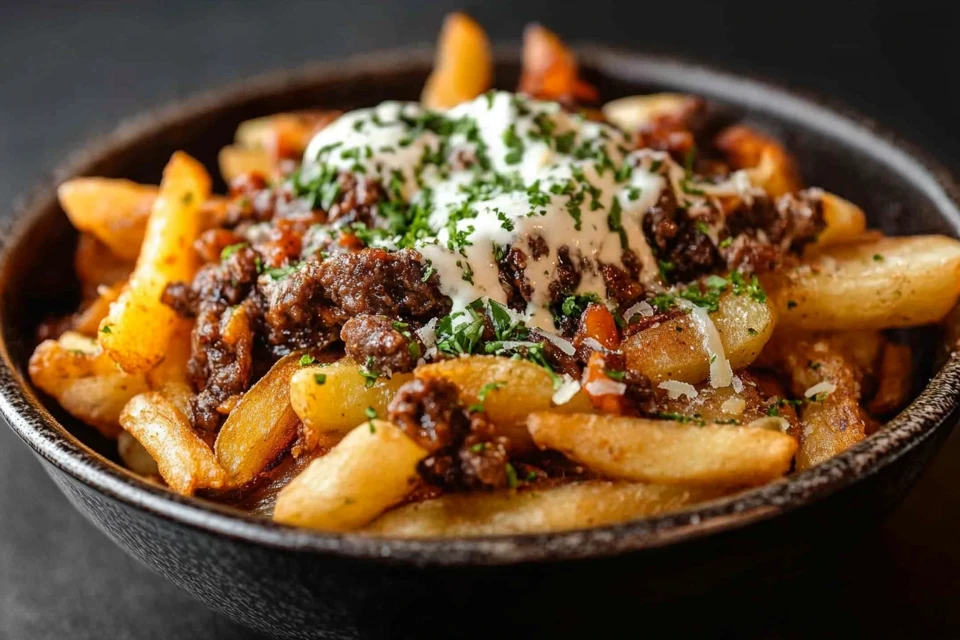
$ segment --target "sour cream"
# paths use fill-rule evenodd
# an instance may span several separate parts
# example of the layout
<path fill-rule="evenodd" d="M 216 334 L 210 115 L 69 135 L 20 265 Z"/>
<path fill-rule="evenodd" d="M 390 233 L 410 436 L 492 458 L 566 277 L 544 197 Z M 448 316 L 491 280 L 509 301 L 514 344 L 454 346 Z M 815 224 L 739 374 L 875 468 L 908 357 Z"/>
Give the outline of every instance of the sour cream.
<path fill-rule="evenodd" d="M 666 188 L 683 179 L 683 171 L 665 153 L 649 150 L 631 151 L 628 136 L 613 126 L 593 122 L 562 110 L 558 104 L 534 100 L 505 92 L 491 92 L 445 112 L 431 112 L 414 103 L 386 102 L 374 108 L 349 112 L 316 135 L 305 152 L 302 173 L 307 179 L 331 167 L 378 179 L 403 206 L 416 207 L 420 212 L 419 234 L 379 238 L 375 244 L 392 249 L 411 245 L 428 260 L 439 277 L 441 292 L 451 298 L 455 313 L 481 297 L 507 304 L 507 295 L 499 281 L 498 259 L 512 246 L 526 254 L 525 278 L 533 292 L 525 313 L 525 323 L 549 331 L 555 331 L 550 305 L 550 284 L 557 280 L 561 247 L 567 247 L 582 276 L 575 293 L 604 295 L 605 287 L 599 266 L 605 264 L 624 268 L 624 249 L 628 249 L 638 258 L 642 283 L 658 281 L 657 262 L 642 232 L 642 218 Z M 531 240 L 538 245 L 539 253 L 531 249 Z"/>

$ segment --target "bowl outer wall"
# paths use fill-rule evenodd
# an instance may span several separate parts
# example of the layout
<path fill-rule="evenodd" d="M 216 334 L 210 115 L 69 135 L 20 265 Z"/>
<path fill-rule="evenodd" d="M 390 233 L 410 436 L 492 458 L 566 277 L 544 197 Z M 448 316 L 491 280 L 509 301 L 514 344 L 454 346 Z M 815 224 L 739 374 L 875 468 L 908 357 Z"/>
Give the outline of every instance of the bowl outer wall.
<path fill-rule="evenodd" d="M 304 531 L 263 521 L 208 502 L 177 496 L 144 481 L 95 454 L 58 423 L 23 380 L 22 363 L 11 356 L 11 343 L 24 337 L 13 336 L 15 305 L 18 269 L 26 259 L 20 243 L 56 208 L 52 185 L 45 185 L 12 222 L 4 236 L 0 272 L 0 323 L 3 331 L 0 409 L 20 436 L 48 463 L 68 476 L 72 486 L 86 486 L 116 502 L 187 529 L 277 549 L 317 552 L 329 557 L 364 558 L 395 564 L 421 566 L 491 565 L 615 556 L 624 552 L 651 549 L 744 526 L 811 504 L 883 469 L 927 441 L 939 441 L 954 422 L 960 385 L 960 362 L 953 355 L 917 400 L 882 432 L 819 467 L 747 493 L 689 510 L 611 527 L 553 534 L 435 541 L 387 540 Z M 907 181 L 927 202 L 954 236 L 960 226 L 955 187 L 944 170 L 859 116 L 853 117 L 764 83 L 677 61 L 589 46 L 580 49 L 584 67 L 624 83 L 667 86 L 740 106 L 747 114 L 773 117 L 782 123 L 801 126 L 870 159 Z M 177 145 L 187 123 L 215 119 L 217 110 L 270 103 L 271 94 L 325 92 L 333 101 L 350 99 L 349 85 L 422 76 L 429 64 L 429 52 L 421 50 L 373 54 L 344 62 L 317 65 L 302 71 L 265 77 L 222 92 L 215 92 L 125 125 L 57 170 L 53 183 L 75 174 L 112 174 L 111 158 L 128 153 L 145 139 L 161 139 Z"/>

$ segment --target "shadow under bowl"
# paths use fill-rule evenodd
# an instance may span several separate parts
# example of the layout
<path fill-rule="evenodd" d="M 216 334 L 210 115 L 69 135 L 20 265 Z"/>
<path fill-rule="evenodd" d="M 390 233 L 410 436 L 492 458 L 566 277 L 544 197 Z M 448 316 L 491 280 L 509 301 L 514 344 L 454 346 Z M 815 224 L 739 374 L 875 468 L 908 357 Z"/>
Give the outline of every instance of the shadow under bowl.
<path fill-rule="evenodd" d="M 880 432 L 826 463 L 773 484 L 677 513 L 596 529 L 551 534 L 428 541 L 382 539 L 299 530 L 265 521 L 221 505 L 176 495 L 140 479 L 116 464 L 110 444 L 71 418 L 31 386 L 25 375 L 36 323 L 49 312 L 70 310 L 78 297 L 71 256 L 76 236 L 56 202 L 55 184 L 74 175 L 118 176 L 154 184 L 172 151 L 184 149 L 212 168 L 240 121 L 275 112 L 309 107 L 354 108 L 390 99 L 416 99 L 431 65 L 431 52 L 419 49 L 381 53 L 258 79 L 206 95 L 130 122 L 67 162 L 9 221 L 0 243 L 0 412 L 34 451 L 72 503 L 120 546 L 218 611 L 249 626 L 286 638 L 418 637 L 429 634 L 571 635 L 621 629 L 635 622 L 642 609 L 719 589 L 754 588 L 791 574 L 841 530 L 846 537 L 868 529 L 902 497 L 951 430 L 957 418 L 960 389 L 960 359 L 949 353 L 939 332 L 924 330 L 905 333 L 918 355 L 916 400 Z M 579 52 L 585 71 L 606 98 L 667 89 L 706 96 L 719 119 L 747 121 L 776 135 L 795 154 L 808 181 L 862 204 L 875 226 L 890 234 L 942 233 L 957 237 L 960 226 L 958 189 L 938 166 L 863 118 L 770 84 L 679 61 L 598 47 L 585 47 Z M 498 57 L 497 86 L 515 86 L 518 69 L 515 54 Z"/>

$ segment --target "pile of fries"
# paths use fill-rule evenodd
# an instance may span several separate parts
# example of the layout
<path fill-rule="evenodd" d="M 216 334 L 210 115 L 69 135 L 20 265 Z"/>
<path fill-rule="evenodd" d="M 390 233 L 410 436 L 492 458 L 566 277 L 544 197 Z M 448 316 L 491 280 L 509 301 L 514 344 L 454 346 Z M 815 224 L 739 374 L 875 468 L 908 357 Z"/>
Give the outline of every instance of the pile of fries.
<path fill-rule="evenodd" d="M 211 178 L 201 164 L 181 151 L 171 157 L 158 187 L 105 178 L 77 178 L 60 185 L 60 203 L 80 235 L 75 258 L 84 304 L 38 345 L 28 368 L 33 382 L 72 415 L 118 441 L 121 458 L 133 470 L 182 494 L 226 500 L 271 486 L 272 517 L 280 522 L 324 530 L 416 537 L 531 533 L 606 525 L 673 510 L 769 482 L 812 467 L 865 439 L 907 402 L 912 382 L 910 348 L 892 341 L 884 331 L 940 323 L 960 295 L 960 241 L 941 236 L 889 237 L 867 229 L 864 211 L 836 195 L 823 194 L 826 229 L 793 266 L 764 277 L 765 299 L 724 294 L 710 316 L 739 385 L 714 388 L 707 383 L 712 365 L 695 313 L 680 314 L 629 336 L 618 345 L 629 368 L 657 384 L 668 381 L 681 391 L 663 398 L 659 416 L 623 416 L 615 400 L 581 391 L 559 406 L 550 374 L 532 362 L 480 354 L 438 361 L 370 383 L 348 357 L 322 362 L 297 350 L 284 357 L 227 408 L 227 418 L 217 433 L 202 432 L 191 424 L 190 402 L 195 393 L 187 372 L 193 323 L 160 302 L 167 283 L 191 280 L 199 267 L 192 245 L 202 232 L 222 222 L 227 200 L 211 193 Z M 398 389 L 412 379 L 452 381 L 465 405 L 478 404 L 519 455 L 541 449 L 560 453 L 585 471 L 578 477 L 543 482 L 513 477 L 507 490 L 436 493 L 425 489 L 417 468 L 428 452 L 383 416 Z M 277 180 L 301 156 L 313 134 L 338 116 L 327 112 L 277 114 L 245 123 L 220 156 L 220 171 L 229 182 L 252 172 Z M 484 32 L 471 18 L 455 13 L 444 24 L 435 67 L 420 101 L 431 109 L 448 109 L 488 91 L 493 77 L 492 53 Z M 597 98 L 595 89 L 580 78 L 573 53 L 553 34 L 537 24 L 526 31 L 520 92 L 546 100 L 589 102 Z M 753 184 L 773 195 L 796 192 L 802 185 L 793 158 L 777 141 L 740 124 L 723 132 L 715 143 L 733 167 L 746 170 Z M 585 113 L 634 133 L 666 118 L 684 122 L 701 101 L 690 95 L 660 94 L 622 98 Z M 276 471 L 296 457 L 298 473 L 285 484 L 274 482 Z M 237 311 L 223 330 L 227 335 L 249 319 Z"/>

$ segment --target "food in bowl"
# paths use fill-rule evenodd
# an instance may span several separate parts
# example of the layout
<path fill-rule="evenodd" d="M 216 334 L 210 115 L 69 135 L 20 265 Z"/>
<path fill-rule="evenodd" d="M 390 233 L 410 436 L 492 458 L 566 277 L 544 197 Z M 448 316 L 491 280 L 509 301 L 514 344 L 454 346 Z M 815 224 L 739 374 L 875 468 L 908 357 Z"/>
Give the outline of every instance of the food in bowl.
<path fill-rule="evenodd" d="M 519 92 L 491 91 L 492 63 L 486 38 L 477 23 L 457 13 L 443 27 L 437 63 L 419 103 L 390 102 L 344 114 L 319 111 L 280 114 L 244 123 L 219 159 L 230 193 L 217 197 L 204 167 L 181 151 L 171 158 L 158 187 L 102 178 L 78 178 L 60 185 L 61 206 L 80 233 L 75 263 L 84 301 L 76 313 L 44 322 L 30 368 L 31 380 L 70 413 L 114 439 L 127 466 L 178 491 L 247 508 L 285 523 L 325 530 L 414 537 L 504 534 L 572 529 L 625 521 L 709 500 L 807 469 L 850 447 L 877 429 L 910 398 L 911 352 L 883 331 L 938 323 L 960 294 L 960 242 L 941 236 L 890 238 L 866 229 L 865 213 L 839 196 L 803 185 L 792 157 L 775 139 L 742 123 L 715 132 L 700 98 L 674 94 L 624 97 L 595 108 L 599 92 L 578 75 L 574 54 L 542 26 L 526 30 Z"/>

